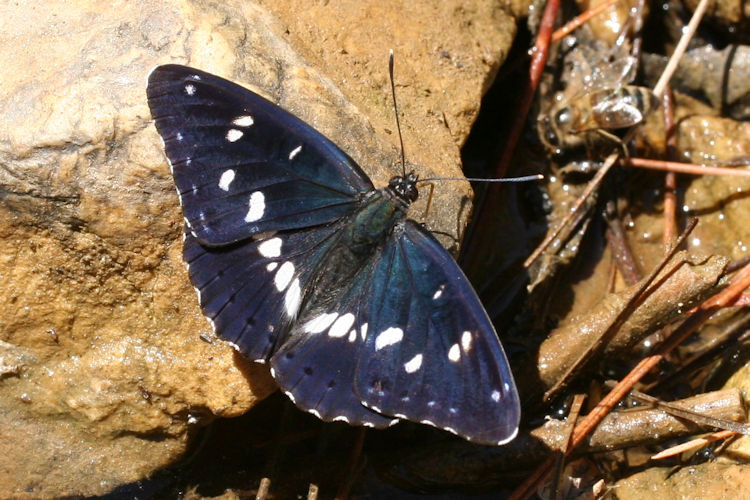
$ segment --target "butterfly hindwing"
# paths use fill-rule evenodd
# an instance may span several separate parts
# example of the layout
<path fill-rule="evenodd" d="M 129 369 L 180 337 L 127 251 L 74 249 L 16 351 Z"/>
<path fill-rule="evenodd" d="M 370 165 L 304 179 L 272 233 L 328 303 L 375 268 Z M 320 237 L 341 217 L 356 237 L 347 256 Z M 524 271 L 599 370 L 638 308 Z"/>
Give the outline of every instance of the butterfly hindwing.
<path fill-rule="evenodd" d="M 384 427 L 395 423 L 396 419 L 382 415 L 362 405 L 353 385 L 357 364 L 367 332 L 369 295 L 378 249 L 367 246 L 363 250 L 361 236 L 358 231 L 352 231 L 357 225 L 352 219 L 345 219 L 337 225 L 335 233 L 338 237 L 317 262 L 315 276 L 307 284 L 303 306 L 294 325 L 285 335 L 270 360 L 273 376 L 284 392 L 300 407 L 327 421 L 342 421 L 352 424 Z M 370 208 L 381 206 L 382 194 L 372 193 L 366 203 Z"/>
<path fill-rule="evenodd" d="M 488 317 L 471 286 L 456 263 L 435 238 L 413 221 L 408 220 L 395 229 L 374 270 L 369 300 L 370 317 L 367 337 L 359 355 L 354 387 L 364 405 L 384 414 L 432 425 L 463 436 L 473 441 L 488 444 L 498 444 L 514 438 L 520 416 L 518 397 L 506 357 Z"/>
<path fill-rule="evenodd" d="M 184 253 L 192 283 L 198 291 L 202 309 L 223 339 L 233 343 L 240 352 L 252 360 L 265 362 L 296 318 L 304 297 L 304 291 L 316 267 L 336 240 L 336 226 L 322 226 L 296 231 L 271 234 L 223 247 L 205 247 L 188 231 L 185 236 Z"/>
<path fill-rule="evenodd" d="M 277 383 L 297 405 L 326 421 L 341 421 L 356 425 L 364 425 L 380 428 L 392 425 L 397 419 L 376 413 L 362 404 L 353 384 L 358 360 L 361 356 L 368 327 L 368 296 L 374 263 L 371 261 L 346 280 L 346 285 L 329 298 L 328 294 L 312 292 L 308 299 L 306 309 L 284 343 L 271 359 L 271 363 Z M 325 273 L 337 263 L 337 257 L 333 255 L 321 271 Z"/>
<path fill-rule="evenodd" d="M 303 122 L 265 99 L 238 85 L 216 76 L 192 68 L 176 65 L 158 66 L 150 75 L 147 91 L 149 104 L 157 129 L 162 136 L 190 231 L 204 244 L 214 246 L 233 243 L 262 232 L 309 227 L 337 220 L 353 211 L 358 195 L 373 189 L 371 182 L 351 158 L 325 137 Z"/>

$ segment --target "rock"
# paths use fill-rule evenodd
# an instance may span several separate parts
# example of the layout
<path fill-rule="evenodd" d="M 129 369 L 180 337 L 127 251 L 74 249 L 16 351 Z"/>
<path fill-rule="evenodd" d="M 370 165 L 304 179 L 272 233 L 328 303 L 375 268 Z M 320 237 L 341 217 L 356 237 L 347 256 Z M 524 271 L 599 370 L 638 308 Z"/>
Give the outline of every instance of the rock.
<path fill-rule="evenodd" d="M 745 2 L 738 0 L 723 0 L 712 2 L 707 8 L 706 17 L 709 19 L 722 25 L 730 26 L 734 26 L 741 29 L 746 26 L 747 20 L 750 15 L 750 6 Z M 684 0 L 684 4 L 692 11 L 696 10 L 699 0 Z"/>
<path fill-rule="evenodd" d="M 387 77 L 387 48 L 396 48 L 396 75 L 408 160 L 421 175 L 459 175 L 459 149 L 478 110 L 480 98 L 508 50 L 515 26 L 503 11 L 486 2 L 412 3 L 403 12 L 378 2 L 336 2 L 299 11 L 299 3 L 281 2 L 266 6 L 237 0 L 212 5 L 178 0 L 141 3 L 26 2 L 0 6 L 3 21 L 0 84 L 0 213 L 0 299 L 5 305 L 0 323 L 0 442 L 0 496 L 36 498 L 103 494 L 120 484 L 142 478 L 180 458 L 196 428 L 219 416 L 240 415 L 276 388 L 264 366 L 249 363 L 213 335 L 199 309 L 181 257 L 182 218 L 169 171 L 144 98 L 146 75 L 155 65 L 170 62 L 189 64 L 247 84 L 306 120 L 341 145 L 381 185 L 394 173 L 399 157 Z M 460 200 L 471 195 L 468 186 L 444 183 L 437 188 L 428 224 L 456 235 Z M 416 218 L 425 205 L 415 207 Z"/>
<path fill-rule="evenodd" d="M 613 486 L 609 490 L 613 498 L 624 500 L 648 498 L 652 500 L 682 498 L 746 498 L 745 495 L 750 495 L 750 470 L 745 465 L 739 464 L 713 463 L 709 462 L 698 465 L 682 467 L 678 469 L 671 467 L 653 467 L 632 475 L 619 481 Z"/>

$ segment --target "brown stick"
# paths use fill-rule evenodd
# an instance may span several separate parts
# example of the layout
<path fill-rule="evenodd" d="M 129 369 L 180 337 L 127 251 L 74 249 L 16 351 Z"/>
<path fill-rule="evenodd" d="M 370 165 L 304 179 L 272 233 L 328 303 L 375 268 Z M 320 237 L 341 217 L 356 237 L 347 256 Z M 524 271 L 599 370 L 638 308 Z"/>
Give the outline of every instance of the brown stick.
<path fill-rule="evenodd" d="M 678 242 L 655 268 L 651 272 L 647 277 L 635 286 L 631 298 L 626 302 L 624 307 L 617 312 L 612 321 L 594 340 L 590 347 L 581 353 L 579 357 L 570 365 L 566 369 L 562 377 L 556 381 L 554 386 L 545 393 L 544 400 L 546 401 L 563 389 L 576 373 L 583 369 L 585 365 L 603 349 L 614 337 L 630 316 L 641 303 L 647 290 L 669 262 L 676 250 L 678 244 L 688 236 L 697 223 L 694 218 Z M 673 270 L 682 265 L 681 261 Z"/>
<path fill-rule="evenodd" d="M 669 448 L 651 456 L 652 461 L 671 457 L 693 449 L 699 448 L 716 441 L 735 436 L 737 433 L 730 431 L 719 431 L 703 437 L 691 440 Z"/>
<path fill-rule="evenodd" d="M 664 225 L 663 244 L 665 249 L 671 247 L 673 240 L 677 237 L 678 231 L 676 213 L 677 200 L 676 189 L 677 187 L 676 172 L 672 171 L 668 171 L 665 175 L 664 208 Z M 675 158 L 677 143 L 676 128 L 674 118 L 674 102 L 671 90 L 668 86 L 662 97 L 663 112 L 667 150 L 667 156 L 670 161 Z"/>
<path fill-rule="evenodd" d="M 604 352 L 607 357 L 617 357 L 629 352 L 633 345 L 652 333 L 662 325 L 674 320 L 683 312 L 698 304 L 706 296 L 715 292 L 719 278 L 723 275 L 727 259 L 720 257 L 713 257 L 704 262 L 691 262 L 687 255 L 679 255 L 678 259 L 685 259 L 685 263 L 653 290 L 629 318 L 607 346 Z M 530 367 L 537 373 L 516 377 L 523 392 L 532 393 L 552 387 L 581 354 L 589 348 L 596 338 L 612 325 L 616 317 L 636 292 L 636 287 L 632 287 L 607 296 L 584 316 L 572 318 L 552 333 L 540 346 L 535 367 Z M 534 381 L 535 387 L 524 387 L 524 380 Z M 680 311 L 679 303 L 684 304 Z"/>
<path fill-rule="evenodd" d="M 551 41 L 553 43 L 558 41 L 573 31 L 577 29 L 590 19 L 595 16 L 601 13 L 605 10 L 619 1 L 620 0 L 608 0 L 584 12 L 567 23 L 552 34 Z"/>
<path fill-rule="evenodd" d="M 635 167 L 656 170 L 663 170 L 671 172 L 686 173 L 696 175 L 711 175 L 741 177 L 750 177 L 750 170 L 737 168 L 709 166 L 698 165 L 679 162 L 640 158 L 629 158 L 624 164 Z"/>
<path fill-rule="evenodd" d="M 733 278 L 729 286 L 706 301 L 698 307 L 696 313 L 680 325 L 661 347 L 657 354 L 645 358 L 632 369 L 630 373 L 617 384 L 587 416 L 583 418 L 576 428 L 573 435 L 572 444 L 577 447 L 606 415 L 649 371 L 655 367 L 675 348 L 714 314 L 718 310 L 735 300 L 746 288 L 750 287 L 750 265 L 745 265 Z M 518 500 L 528 498 L 535 490 L 537 485 L 548 477 L 554 458 L 549 457 L 513 492 L 509 498 Z"/>

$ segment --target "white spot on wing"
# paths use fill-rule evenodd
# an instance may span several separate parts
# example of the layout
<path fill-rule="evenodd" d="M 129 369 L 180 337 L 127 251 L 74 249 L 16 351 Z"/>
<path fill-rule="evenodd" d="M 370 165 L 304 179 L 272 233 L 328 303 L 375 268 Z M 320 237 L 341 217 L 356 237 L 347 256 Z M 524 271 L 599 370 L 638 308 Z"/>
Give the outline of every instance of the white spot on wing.
<path fill-rule="evenodd" d="M 238 117 L 232 121 L 233 124 L 242 127 L 248 127 L 253 125 L 254 124 L 254 120 L 251 116 L 247 115 L 243 115 Z"/>
<path fill-rule="evenodd" d="M 325 313 L 320 315 L 306 323 L 302 327 L 303 331 L 307 333 L 320 333 L 325 330 L 335 321 L 338 316 L 337 313 Z"/>
<path fill-rule="evenodd" d="M 357 333 L 355 329 L 354 329 L 350 331 L 348 340 L 351 344 L 352 343 L 356 341 Z"/>
<path fill-rule="evenodd" d="M 300 145 L 291 151 L 289 155 L 289 160 L 293 160 L 300 152 L 302 150 L 302 146 Z"/>
<path fill-rule="evenodd" d="M 232 169 L 228 169 L 223 172 L 221 176 L 218 184 L 219 188 L 225 191 L 228 191 L 231 184 L 235 177 L 235 171 Z"/>
<path fill-rule="evenodd" d="M 191 84 L 187 84 L 184 89 L 187 95 L 192 96 L 196 93 L 196 88 L 195 86 Z"/>
<path fill-rule="evenodd" d="M 422 364 L 423 356 L 422 354 L 416 354 L 411 360 L 404 364 L 404 368 L 407 373 L 413 373 L 420 369 Z"/>
<path fill-rule="evenodd" d="M 368 323 L 364 323 L 361 327 L 361 339 L 364 341 L 366 339 L 368 327 Z"/>
<path fill-rule="evenodd" d="M 445 285 L 443 284 L 436 290 L 432 297 L 433 300 L 436 300 L 441 297 L 445 288 Z"/>
<path fill-rule="evenodd" d="M 468 353 L 471 349 L 472 345 L 472 341 L 473 341 L 471 332 L 469 331 L 465 331 L 462 333 L 461 340 L 461 345 L 464 351 L 464 352 Z"/>
<path fill-rule="evenodd" d="M 288 316 L 292 317 L 296 316 L 298 310 L 300 305 L 301 293 L 301 289 L 299 279 L 295 278 L 289 287 L 285 295 L 285 306 L 286 312 Z"/>
<path fill-rule="evenodd" d="M 399 342 L 403 339 L 403 329 L 396 327 L 390 327 L 379 334 L 376 339 L 375 344 L 376 351 L 388 346 L 395 344 Z"/>
<path fill-rule="evenodd" d="M 501 393 L 497 390 L 493 390 L 491 394 L 491 399 L 495 402 L 499 402 L 501 397 Z"/>
<path fill-rule="evenodd" d="M 251 195 L 249 199 L 249 209 L 247 214 L 244 219 L 248 223 L 256 221 L 262 218 L 264 214 L 265 210 L 265 198 L 262 192 L 258 191 L 254 191 Z"/>
<path fill-rule="evenodd" d="M 452 362 L 458 362 L 460 358 L 460 354 L 459 345 L 457 344 L 453 344 L 449 350 L 448 353 L 448 359 Z"/>
<path fill-rule="evenodd" d="M 178 142 L 179 142 L 183 141 L 184 137 L 183 136 L 179 131 L 176 135 L 176 138 Z"/>
<path fill-rule="evenodd" d="M 355 319 L 354 315 L 352 313 L 348 313 L 341 316 L 333 323 L 328 332 L 328 337 L 340 338 L 346 336 L 349 330 L 353 324 Z"/>
<path fill-rule="evenodd" d="M 296 403 L 295 399 L 292 393 L 290 392 L 285 392 L 285 393 L 290 400 L 294 403 Z"/>
<path fill-rule="evenodd" d="M 497 442 L 497 445 L 503 445 L 515 439 L 518 434 L 519 430 L 517 427 L 514 432 L 509 436 L 505 439 Z"/>
<path fill-rule="evenodd" d="M 229 129 L 226 135 L 226 137 L 227 141 L 231 142 L 235 142 L 241 138 L 244 134 L 242 131 L 235 129 Z"/>
<path fill-rule="evenodd" d="M 266 240 L 258 245 L 258 250 L 260 254 L 264 257 L 268 258 L 279 257 L 281 253 L 281 249 L 282 241 L 280 238 L 277 237 Z"/>
<path fill-rule="evenodd" d="M 286 289 L 293 277 L 295 269 L 294 265 L 289 261 L 283 263 L 276 273 L 274 277 L 274 283 L 278 291 L 282 291 Z"/>
<path fill-rule="evenodd" d="M 348 418 L 345 416 L 337 416 L 333 418 L 332 421 L 341 421 L 347 423 L 349 423 L 350 422 Z"/>

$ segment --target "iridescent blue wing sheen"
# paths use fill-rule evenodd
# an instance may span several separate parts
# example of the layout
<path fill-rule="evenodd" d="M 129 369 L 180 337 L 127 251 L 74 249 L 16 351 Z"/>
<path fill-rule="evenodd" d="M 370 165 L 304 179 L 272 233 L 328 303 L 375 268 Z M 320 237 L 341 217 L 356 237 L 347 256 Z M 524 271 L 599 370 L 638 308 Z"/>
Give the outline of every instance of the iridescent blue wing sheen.
<path fill-rule="evenodd" d="M 324 275 L 319 278 L 324 282 L 306 298 L 306 308 L 299 320 L 270 360 L 273 376 L 284 392 L 301 408 L 326 421 L 341 421 L 354 425 L 363 425 L 380 428 L 394 424 L 397 419 L 373 411 L 362 404 L 353 384 L 358 360 L 361 355 L 366 335 L 369 311 L 369 295 L 376 259 L 372 259 L 345 280 L 345 286 L 334 290 L 329 285 L 338 279 L 327 275 L 337 273 L 336 264 L 340 264 L 336 255 L 332 255 L 322 267 Z"/>
<path fill-rule="evenodd" d="M 297 118 L 247 89 L 219 77 L 186 66 L 166 65 L 157 67 L 149 76 L 147 90 L 148 102 L 158 131 L 163 139 L 189 229 L 202 244 L 213 246 L 226 245 L 266 231 L 303 228 L 335 221 L 351 212 L 359 195 L 373 189 L 371 182 L 351 158 L 325 137 Z"/>
<path fill-rule="evenodd" d="M 368 297 L 369 316 L 366 339 L 360 349 L 355 378 L 355 389 L 362 403 L 379 413 L 435 426 L 462 436 L 473 442 L 497 445 L 511 440 L 516 434 L 520 417 L 519 399 L 508 363 L 496 333 L 475 292 L 454 260 L 436 239 L 414 221 L 408 220 L 394 228 L 393 235 L 379 256 L 373 272 Z"/>
<path fill-rule="evenodd" d="M 520 417 L 519 400 L 505 355 L 494 330 L 474 291 L 455 262 L 439 242 L 414 222 L 409 220 L 397 225 L 387 243 L 333 295 L 309 299 L 303 313 L 270 361 L 277 383 L 297 405 L 327 421 L 335 420 L 384 428 L 401 418 L 440 427 L 478 443 L 498 445 L 514 438 Z M 330 269 L 334 263 L 324 263 L 321 269 Z"/>

